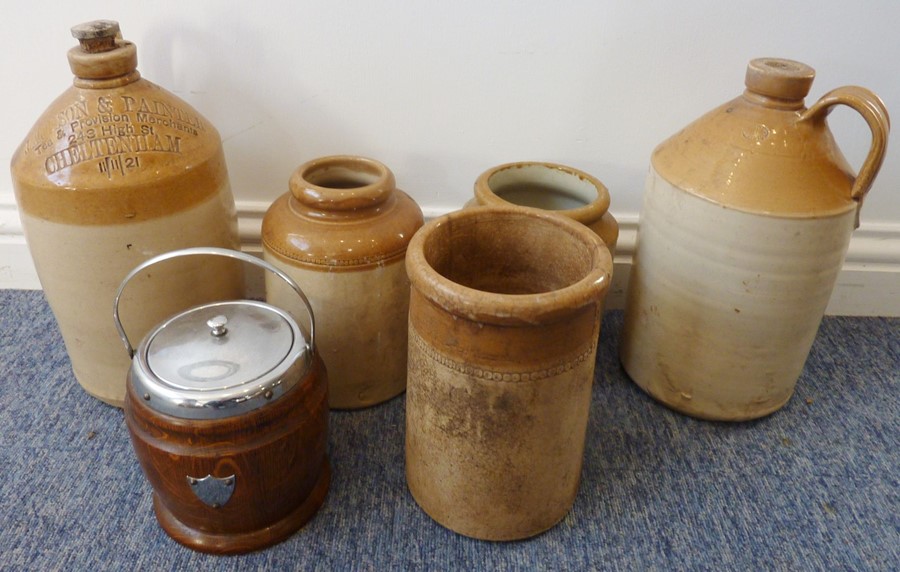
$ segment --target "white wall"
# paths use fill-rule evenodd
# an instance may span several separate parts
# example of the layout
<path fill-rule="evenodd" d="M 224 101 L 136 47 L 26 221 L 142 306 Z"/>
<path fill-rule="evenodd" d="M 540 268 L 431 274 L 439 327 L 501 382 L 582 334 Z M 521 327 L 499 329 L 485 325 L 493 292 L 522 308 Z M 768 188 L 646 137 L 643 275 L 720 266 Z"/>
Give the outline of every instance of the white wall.
<path fill-rule="evenodd" d="M 654 146 L 707 110 L 742 93 L 746 61 L 759 56 L 787 57 L 813 65 L 818 75 L 807 103 L 840 84 L 860 84 L 878 93 L 895 113 L 900 113 L 900 74 L 897 69 L 900 2 L 839 0 L 730 2 L 695 0 L 677 2 L 524 0 L 312 1 L 225 2 L 221 1 L 139 2 L 81 0 L 77 2 L 7 2 L 3 9 L 0 60 L 5 89 L 0 90 L 0 161 L 5 164 L 38 115 L 72 81 L 65 54 L 74 43 L 69 26 L 96 18 L 118 19 L 125 37 L 137 43 L 141 74 L 181 96 L 208 117 L 222 133 L 235 195 L 245 215 L 245 235 L 252 237 L 257 213 L 286 189 L 287 178 L 296 166 L 313 157 L 335 153 L 364 154 L 381 160 L 394 170 L 398 181 L 431 215 L 455 208 L 469 198 L 476 175 L 494 164 L 536 158 L 570 164 L 598 176 L 612 191 L 612 212 L 632 227 L 637 219 L 649 156 Z M 900 242 L 900 146 L 889 145 L 888 157 L 863 212 L 863 230 L 887 239 L 893 251 Z M 837 109 L 831 116 L 832 129 L 851 163 L 859 166 L 868 149 L 869 133 L 863 121 L 849 110 Z M 0 177 L 0 210 L 14 211 L 9 176 Z M 8 215 L 0 232 L 13 233 L 15 224 Z"/>

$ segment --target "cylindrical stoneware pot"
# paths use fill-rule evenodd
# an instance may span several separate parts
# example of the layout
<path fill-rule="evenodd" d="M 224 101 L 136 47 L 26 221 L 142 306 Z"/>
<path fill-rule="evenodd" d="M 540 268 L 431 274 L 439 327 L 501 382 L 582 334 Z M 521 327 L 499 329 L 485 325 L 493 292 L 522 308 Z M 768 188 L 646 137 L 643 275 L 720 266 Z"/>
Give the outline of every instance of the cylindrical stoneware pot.
<path fill-rule="evenodd" d="M 308 295 L 319 323 L 319 347 L 329 372 L 329 401 L 332 408 L 360 408 L 383 402 L 403 392 L 406 386 L 407 328 L 409 285 L 403 263 L 408 242 L 423 223 L 422 211 L 408 195 L 395 187 L 395 178 L 388 168 L 375 160 L 352 156 L 331 156 L 314 160 L 300 166 L 290 178 L 290 190 L 273 203 L 263 219 L 262 238 L 265 259 L 292 277 Z M 281 282 L 268 275 L 266 285 L 268 302 L 281 306 L 291 296 Z"/>
<path fill-rule="evenodd" d="M 553 211 L 588 226 L 603 240 L 610 252 L 614 256 L 619 232 L 618 223 L 609 211 L 610 195 L 605 185 L 595 177 L 569 166 L 544 162 L 516 162 L 496 166 L 482 173 L 476 181 L 474 191 L 475 197 L 467 205 L 501 206 L 511 204 Z"/>
<path fill-rule="evenodd" d="M 479 207 L 463 210 L 435 219 L 422 228 L 410 244 L 406 263 L 412 286 L 409 328 L 409 373 L 406 408 L 406 471 L 409 489 L 419 505 L 438 523 L 465 536 L 493 540 L 516 540 L 538 534 L 556 524 L 571 508 L 579 485 L 600 321 L 600 309 L 610 281 L 612 259 L 600 239 L 586 227 L 558 215 L 534 209 L 506 207 Z"/>
<path fill-rule="evenodd" d="M 115 22 L 97 21 L 72 28 L 81 45 L 70 50 L 68 56 L 75 82 L 40 117 L 12 159 L 11 170 L 22 225 L 44 292 L 57 320 L 77 379 L 88 393 L 108 403 L 122 406 L 129 363 L 122 352 L 108 311 L 116 289 L 130 269 L 152 256 L 179 248 L 204 245 L 232 248 L 238 247 L 236 215 L 220 139 L 214 127 L 188 104 L 138 74 L 136 45 L 117 38 L 119 27 Z M 233 261 L 215 259 L 200 261 L 174 261 L 135 281 L 121 307 L 133 337 L 138 339 L 162 319 L 199 302 L 240 297 L 243 279 Z"/>
<path fill-rule="evenodd" d="M 289 536 L 309 520 L 324 501 L 331 477 L 326 454 L 328 416 L 326 371 L 316 351 L 314 322 L 308 335 L 287 312 L 261 302 L 242 300 L 204 304 L 171 317 L 149 333 L 134 352 L 121 326 L 116 305 L 115 319 L 133 362 L 128 378 L 125 417 L 136 455 L 152 487 L 155 512 L 160 525 L 173 539 L 195 550 L 214 553 L 242 553 L 271 545 Z M 133 276 L 166 259 L 214 254 L 253 263 L 279 276 L 309 308 L 303 293 L 285 274 L 249 255 L 222 249 L 197 248 L 177 251 L 150 260 L 135 269 L 120 286 L 119 295 Z"/>
<path fill-rule="evenodd" d="M 764 416 L 781 408 L 791 397 L 822 318 L 849 243 L 863 199 L 882 163 L 889 129 L 888 114 L 878 97 L 861 87 L 843 87 L 829 92 L 808 109 L 803 104 L 815 74 L 810 67 L 789 60 L 757 59 L 748 65 L 745 94 L 706 114 L 654 150 L 642 211 L 636 253 L 629 283 L 620 358 L 627 372 L 642 389 L 669 407 L 696 417 L 718 420 L 745 420 Z M 862 113 L 873 133 L 872 147 L 857 177 L 835 144 L 826 122 L 826 115 L 839 103 Z"/>

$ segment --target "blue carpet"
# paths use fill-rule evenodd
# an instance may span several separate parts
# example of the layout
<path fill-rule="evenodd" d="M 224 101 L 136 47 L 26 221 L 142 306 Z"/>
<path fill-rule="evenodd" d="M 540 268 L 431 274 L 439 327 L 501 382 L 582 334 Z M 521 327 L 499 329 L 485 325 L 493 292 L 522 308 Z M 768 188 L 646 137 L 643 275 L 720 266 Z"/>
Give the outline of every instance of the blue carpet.
<path fill-rule="evenodd" d="M 0 566 L 4 570 L 381 570 L 404 569 L 521 570 L 900 570 L 900 319 L 825 318 L 795 396 L 782 411 L 759 421 L 736 424 L 704 422 L 678 415 L 653 402 L 628 381 L 615 356 L 623 314 L 608 312 L 601 339 L 582 485 L 573 510 L 557 527 L 533 539 L 511 543 L 489 543 L 461 537 L 435 524 L 416 505 L 405 486 L 403 448 L 404 398 L 358 412 L 334 412 L 331 419 L 330 452 L 334 473 L 330 494 L 320 512 L 306 527 L 280 545 L 244 556 L 218 557 L 192 552 L 169 539 L 158 527 L 151 507 L 150 490 L 133 455 L 121 412 L 87 396 L 74 381 L 57 327 L 41 292 L 0 290 Z"/>

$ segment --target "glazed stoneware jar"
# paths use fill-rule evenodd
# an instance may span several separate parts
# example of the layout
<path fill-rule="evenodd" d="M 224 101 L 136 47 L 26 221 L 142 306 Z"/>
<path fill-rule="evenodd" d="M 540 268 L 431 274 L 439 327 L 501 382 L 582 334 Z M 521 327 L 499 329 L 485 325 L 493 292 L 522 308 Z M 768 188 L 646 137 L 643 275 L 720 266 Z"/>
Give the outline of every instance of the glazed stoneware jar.
<path fill-rule="evenodd" d="M 88 393 L 110 404 L 122 406 L 128 360 L 123 356 L 108 312 L 116 289 L 130 269 L 151 256 L 179 248 L 204 245 L 232 248 L 238 247 L 236 216 L 219 135 L 206 119 L 180 99 L 140 76 L 135 44 L 118 38 L 118 23 L 98 20 L 72 28 L 81 45 L 70 50 L 68 56 L 75 83 L 47 108 L 15 153 L 10 169 L 25 236 L 47 299 L 58 322 L 77 379 Z M 161 319 L 200 301 L 238 297 L 243 286 L 241 274 L 231 261 L 209 260 L 189 263 L 176 260 L 137 280 L 121 306 L 133 336 L 139 338 Z"/>
<path fill-rule="evenodd" d="M 293 278 L 307 293 L 319 322 L 319 348 L 329 372 L 329 399 L 331 407 L 345 409 L 360 408 L 383 402 L 403 392 L 406 386 L 407 336 L 409 285 L 403 263 L 409 241 L 423 223 L 422 211 L 407 194 L 395 187 L 395 178 L 389 169 L 378 161 L 357 156 L 331 156 L 317 159 L 300 166 L 290 178 L 290 190 L 271 205 L 263 219 L 262 234 L 264 258 Z M 266 283 L 267 300 L 276 306 L 288 302 L 290 294 L 280 282 L 269 276 Z"/>
<path fill-rule="evenodd" d="M 643 204 L 634 263 L 628 290 L 620 358 L 627 372 L 644 391 L 671 408 L 698 417 L 717 420 L 745 420 L 764 416 L 781 408 L 791 398 L 837 278 L 863 201 L 883 161 L 889 129 L 888 114 L 879 98 L 862 87 L 842 87 L 829 92 L 808 108 L 803 104 L 815 74 L 806 64 L 780 59 L 756 59 L 748 64 L 744 94 L 708 113 L 660 145 L 653 153 Z M 846 105 L 860 113 L 872 131 L 872 146 L 858 175 L 849 167 L 828 129 L 826 116 L 837 105 Z"/>
<path fill-rule="evenodd" d="M 458 211 L 429 222 L 413 239 L 405 262 L 412 285 L 409 326 L 409 373 L 406 406 L 406 472 L 409 489 L 419 506 L 441 525 L 464 535 L 487 540 L 513 540 L 533 536 L 553 526 L 570 510 L 579 486 L 602 306 L 612 270 L 611 256 L 598 236 L 582 225 L 560 216 L 535 209 L 510 207 L 477 207 Z"/>
<path fill-rule="evenodd" d="M 286 311 L 258 301 L 234 300 L 202 304 L 170 317 L 149 332 L 134 351 L 120 323 L 116 304 L 115 320 L 133 364 L 128 375 L 125 419 L 137 458 L 153 490 L 153 505 L 160 526 L 176 541 L 198 551 L 217 553 L 242 553 L 268 546 L 289 537 L 312 517 L 324 501 L 331 477 L 326 453 L 328 417 L 326 372 L 315 348 L 315 324 L 310 313 L 308 334 Z M 252 256 L 223 249 L 195 248 L 166 253 L 139 266 L 122 282 L 116 303 L 132 277 L 160 263 L 177 258 L 220 257 L 231 258 L 261 266 L 283 281 L 309 311 L 303 292 L 286 275 Z"/>
<path fill-rule="evenodd" d="M 501 206 L 510 204 L 552 211 L 586 225 L 603 240 L 610 252 L 614 256 L 619 232 L 618 223 L 609 211 L 610 195 L 605 185 L 594 176 L 569 166 L 544 162 L 516 162 L 496 166 L 482 173 L 475 182 L 474 197 L 467 205 Z"/>

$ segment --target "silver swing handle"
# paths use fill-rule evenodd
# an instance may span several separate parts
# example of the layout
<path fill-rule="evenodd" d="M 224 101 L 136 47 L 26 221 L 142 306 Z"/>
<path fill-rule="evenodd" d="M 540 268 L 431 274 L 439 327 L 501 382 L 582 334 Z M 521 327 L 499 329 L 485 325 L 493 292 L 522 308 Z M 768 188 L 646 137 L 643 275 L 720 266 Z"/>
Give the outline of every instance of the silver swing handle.
<path fill-rule="evenodd" d="M 269 263 L 256 257 L 238 251 L 214 247 L 194 247 L 168 252 L 146 260 L 136 267 L 127 275 L 118 288 L 114 302 L 113 315 L 118 333 L 125 346 L 130 359 L 134 357 L 135 351 L 122 325 L 119 315 L 119 302 L 122 294 L 129 281 L 148 267 L 164 261 L 184 256 L 201 255 L 215 255 L 235 259 L 255 265 L 276 275 L 284 281 L 295 292 L 305 305 L 310 321 L 310 336 L 309 347 L 311 354 L 315 354 L 315 320 L 310 302 L 297 283 L 285 273 Z"/>

